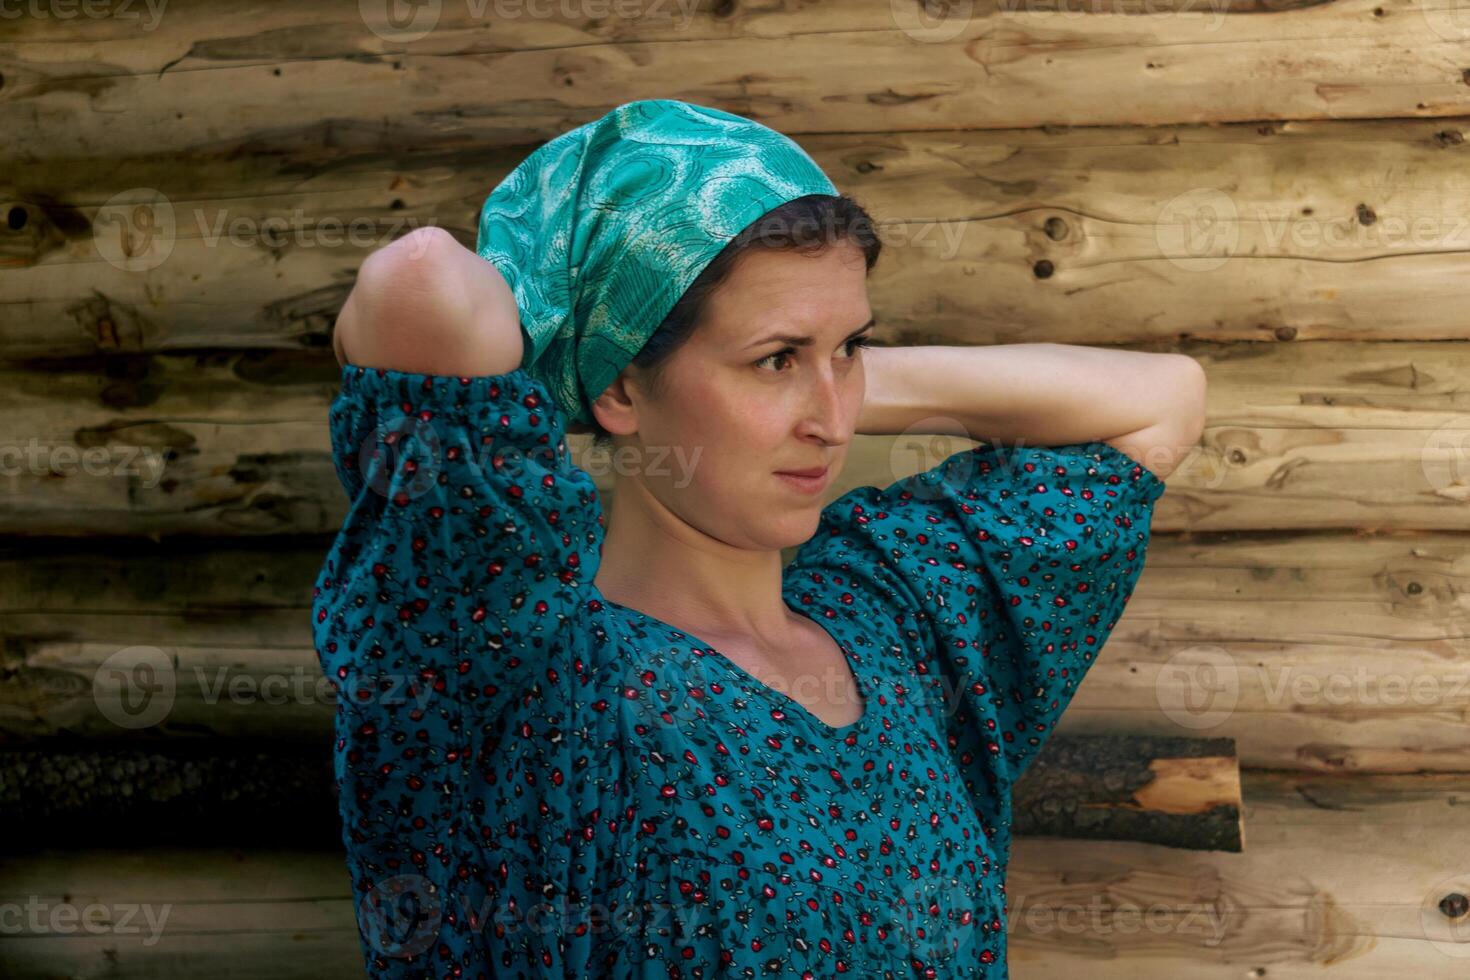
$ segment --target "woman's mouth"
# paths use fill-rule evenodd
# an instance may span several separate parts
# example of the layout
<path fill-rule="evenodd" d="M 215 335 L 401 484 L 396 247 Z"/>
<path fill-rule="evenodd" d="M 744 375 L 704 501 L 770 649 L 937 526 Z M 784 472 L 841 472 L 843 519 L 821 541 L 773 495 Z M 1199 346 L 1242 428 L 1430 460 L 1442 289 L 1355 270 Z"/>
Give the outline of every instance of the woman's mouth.
<path fill-rule="evenodd" d="M 775 474 L 793 488 L 804 493 L 813 493 L 821 491 L 827 482 L 828 467 L 812 469 L 793 471 L 779 471 Z"/>

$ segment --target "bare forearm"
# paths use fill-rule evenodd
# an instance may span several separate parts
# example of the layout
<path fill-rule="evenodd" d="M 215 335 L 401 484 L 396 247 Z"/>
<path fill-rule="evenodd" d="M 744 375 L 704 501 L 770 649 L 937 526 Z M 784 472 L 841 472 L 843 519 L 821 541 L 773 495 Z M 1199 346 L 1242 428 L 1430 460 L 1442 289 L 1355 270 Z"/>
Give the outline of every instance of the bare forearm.
<path fill-rule="evenodd" d="M 1162 475 L 1172 470 L 1198 439 L 1204 420 L 1204 376 L 1196 361 L 1185 356 L 1046 343 L 979 346 L 929 346 L 870 349 L 864 352 L 867 392 L 857 429 L 865 435 L 961 431 L 976 441 L 1029 445 L 1056 445 L 1100 439 L 1118 447 Z"/>

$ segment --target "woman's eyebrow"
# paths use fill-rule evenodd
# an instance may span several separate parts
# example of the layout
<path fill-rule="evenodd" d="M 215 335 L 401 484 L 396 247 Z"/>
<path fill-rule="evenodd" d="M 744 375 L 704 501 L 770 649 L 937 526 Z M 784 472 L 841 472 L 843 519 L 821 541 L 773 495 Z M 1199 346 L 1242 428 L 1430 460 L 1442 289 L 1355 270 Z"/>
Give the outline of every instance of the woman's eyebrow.
<path fill-rule="evenodd" d="M 748 345 L 746 349 L 774 342 L 781 342 L 789 345 L 801 347 L 809 346 L 815 342 L 815 338 L 808 336 L 798 336 L 779 334 L 765 337 Z M 849 334 L 846 339 L 850 340 L 875 326 L 877 317 L 873 317 L 866 323 Z"/>

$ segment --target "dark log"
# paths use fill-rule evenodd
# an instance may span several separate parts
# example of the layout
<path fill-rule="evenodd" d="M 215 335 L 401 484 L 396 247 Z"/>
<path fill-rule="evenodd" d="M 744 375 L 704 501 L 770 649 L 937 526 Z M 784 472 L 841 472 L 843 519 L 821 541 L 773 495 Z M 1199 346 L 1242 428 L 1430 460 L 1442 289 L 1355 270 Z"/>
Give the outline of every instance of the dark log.
<path fill-rule="evenodd" d="M 210 739 L 117 745 L 69 741 L 0 752 L 0 817 L 8 831 L 0 849 L 12 851 L 67 844 L 80 836 L 94 843 L 271 844 L 337 846 L 338 826 L 329 743 L 277 743 L 264 750 L 258 740 Z M 1239 776 L 1231 740 L 1054 736 L 1017 789 L 1016 833 L 1139 841 L 1193 849 L 1239 851 Z M 1213 797 L 1234 790 L 1228 800 Z"/>
<path fill-rule="evenodd" d="M 125 846 L 168 843 L 176 845 L 268 845 L 322 847 L 338 846 L 338 827 L 330 743 L 309 747 L 277 743 L 263 750 L 259 741 L 199 739 L 150 745 L 108 745 L 67 743 L 58 750 L 30 748 L 0 752 L 0 820 L 8 830 L 0 849 L 13 853 L 84 840 L 95 846 Z"/>
<path fill-rule="evenodd" d="M 1141 841 L 1184 849 L 1238 852 L 1243 848 L 1240 776 L 1233 739 L 1102 735 L 1098 736 L 1058 736 L 1049 740 L 1013 791 L 1014 832 L 1018 835 Z"/>

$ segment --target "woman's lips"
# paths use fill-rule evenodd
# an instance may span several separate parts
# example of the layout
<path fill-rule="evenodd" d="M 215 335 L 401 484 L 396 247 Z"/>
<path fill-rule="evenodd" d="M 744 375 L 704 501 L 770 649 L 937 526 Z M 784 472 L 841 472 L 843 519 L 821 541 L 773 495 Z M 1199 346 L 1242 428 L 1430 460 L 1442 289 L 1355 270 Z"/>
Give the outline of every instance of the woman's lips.
<path fill-rule="evenodd" d="M 795 489 L 808 493 L 819 492 L 825 485 L 829 468 L 824 467 L 819 469 L 811 469 L 799 471 L 779 471 L 775 474 Z"/>

